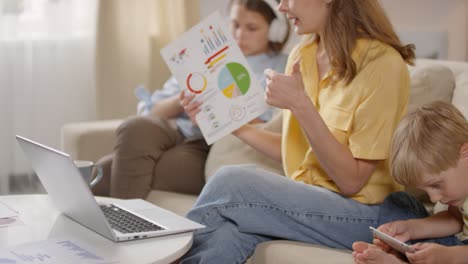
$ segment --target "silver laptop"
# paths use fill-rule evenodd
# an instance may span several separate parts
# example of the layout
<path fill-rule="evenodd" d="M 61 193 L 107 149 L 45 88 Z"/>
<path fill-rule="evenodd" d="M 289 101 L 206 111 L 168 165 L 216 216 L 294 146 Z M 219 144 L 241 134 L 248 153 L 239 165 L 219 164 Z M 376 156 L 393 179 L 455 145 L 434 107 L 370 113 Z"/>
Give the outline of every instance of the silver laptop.
<path fill-rule="evenodd" d="M 16 139 L 30 161 L 32 166 L 56 207 L 64 214 L 75 221 L 109 239 L 117 242 L 138 239 L 161 236 L 192 231 L 198 229 L 205 227 L 176 214 L 156 206 L 141 199 L 125 200 L 112 204 L 98 204 L 85 181 L 70 156 L 64 153 L 17 135 Z"/>

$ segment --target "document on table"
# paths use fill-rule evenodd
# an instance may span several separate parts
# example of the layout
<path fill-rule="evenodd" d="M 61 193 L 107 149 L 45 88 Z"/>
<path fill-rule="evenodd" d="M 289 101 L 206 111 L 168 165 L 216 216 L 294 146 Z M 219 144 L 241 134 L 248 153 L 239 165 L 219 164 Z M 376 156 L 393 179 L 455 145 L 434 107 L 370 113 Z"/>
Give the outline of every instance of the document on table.
<path fill-rule="evenodd" d="M 202 101 L 201 111 L 196 117 L 198 124 L 207 143 L 211 144 L 262 114 L 268 109 L 264 97 L 264 90 L 254 75 L 244 56 L 229 32 L 227 21 L 223 19 L 218 11 L 208 17 L 185 33 L 161 50 L 162 56 L 181 87 L 185 90 L 185 94 L 196 94 L 195 101 Z"/>
<path fill-rule="evenodd" d="M 0 202 L 0 228 L 3 228 L 16 225 L 22 224 L 18 217 L 18 212 L 4 203 Z"/>
<path fill-rule="evenodd" d="M 32 264 L 38 263 L 57 264 L 73 264 L 77 263 L 84 264 L 109 264 L 120 263 L 117 261 L 112 261 L 98 255 L 99 254 L 85 248 L 84 243 L 80 243 L 75 241 L 64 239 L 51 239 L 49 240 L 44 240 L 20 245 L 5 249 L 0 249 L 0 264 L 26 264 L 24 263 Z"/>
<path fill-rule="evenodd" d="M 3 218 L 17 217 L 18 216 L 18 212 L 13 209 L 7 205 L 0 201 L 0 219 Z"/>

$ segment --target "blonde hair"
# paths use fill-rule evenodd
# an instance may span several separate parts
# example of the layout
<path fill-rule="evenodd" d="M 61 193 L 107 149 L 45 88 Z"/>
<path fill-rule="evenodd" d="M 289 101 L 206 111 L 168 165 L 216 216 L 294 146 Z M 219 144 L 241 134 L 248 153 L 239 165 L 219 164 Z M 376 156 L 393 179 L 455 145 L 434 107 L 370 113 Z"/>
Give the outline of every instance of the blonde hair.
<path fill-rule="evenodd" d="M 355 63 L 352 58 L 352 53 L 355 47 L 358 38 L 363 38 L 374 39 L 391 46 L 400 53 L 402 57 L 408 64 L 413 65 L 415 57 L 415 47 L 413 44 L 403 45 L 394 30 L 392 25 L 378 0 L 333 0 L 328 4 L 329 8 L 329 13 L 324 30 L 324 36 L 319 36 L 323 41 L 327 54 L 330 59 L 330 64 L 336 76 L 335 81 L 344 81 L 347 85 L 353 80 L 357 73 L 357 68 Z"/>
<path fill-rule="evenodd" d="M 436 101 L 425 105 L 403 118 L 396 130 L 393 137 L 391 147 L 390 162 L 391 174 L 398 183 L 405 185 L 415 185 L 422 182 L 423 174 L 438 174 L 450 168 L 455 167 L 460 157 L 460 150 L 463 144 L 468 143 L 468 122 L 461 112 L 451 104 L 440 101 Z"/>

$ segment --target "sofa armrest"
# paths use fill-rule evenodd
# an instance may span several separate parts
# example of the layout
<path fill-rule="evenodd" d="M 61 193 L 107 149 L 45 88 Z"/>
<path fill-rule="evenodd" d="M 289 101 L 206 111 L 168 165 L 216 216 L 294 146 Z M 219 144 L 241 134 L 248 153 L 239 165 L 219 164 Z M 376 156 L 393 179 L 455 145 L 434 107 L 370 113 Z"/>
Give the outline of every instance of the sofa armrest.
<path fill-rule="evenodd" d="M 124 120 L 106 120 L 104 121 L 94 121 L 88 122 L 70 123 L 63 126 L 61 130 L 61 146 L 62 150 L 70 155 L 74 159 L 97 161 L 101 157 L 112 152 L 116 140 L 115 131 L 122 122 Z"/>

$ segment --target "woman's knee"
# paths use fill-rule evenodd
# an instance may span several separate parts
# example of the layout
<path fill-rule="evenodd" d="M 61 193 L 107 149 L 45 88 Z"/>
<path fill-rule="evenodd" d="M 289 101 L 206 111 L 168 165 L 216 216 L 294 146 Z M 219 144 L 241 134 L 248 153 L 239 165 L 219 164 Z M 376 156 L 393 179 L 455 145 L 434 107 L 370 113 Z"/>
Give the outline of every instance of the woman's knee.
<path fill-rule="evenodd" d="M 157 119 L 153 120 L 147 117 L 139 116 L 134 116 L 136 117 L 131 117 L 127 119 L 118 127 L 116 131 L 117 137 L 132 137 L 137 136 L 144 132 L 145 131 L 151 130 L 158 129 L 158 126 L 155 124 L 162 122 L 162 120 L 161 119 Z"/>
<path fill-rule="evenodd" d="M 138 149 L 151 147 L 152 148 L 156 147 L 160 144 L 168 144 L 167 142 L 175 141 L 175 131 L 168 125 L 166 120 L 159 118 L 137 117 L 132 117 L 123 122 L 118 128 L 116 132 L 117 142 L 117 148 L 127 147 L 133 149 Z"/>
<path fill-rule="evenodd" d="M 204 170 L 207 153 L 207 151 L 200 151 L 184 144 L 180 144 L 164 152 L 154 169 L 153 188 L 154 189 L 173 191 L 191 194 L 199 194 L 205 184 Z M 182 159 L 184 162 L 183 166 L 179 166 Z"/>
<path fill-rule="evenodd" d="M 234 165 L 222 166 L 208 181 L 207 187 L 212 188 L 221 189 L 227 191 L 231 191 L 236 190 L 243 189 L 246 184 L 255 185 L 254 181 L 259 180 L 257 176 L 256 178 L 252 166 Z"/>
<path fill-rule="evenodd" d="M 195 210 L 192 210 L 189 214 L 192 220 L 197 219 L 200 221 L 207 208 L 222 204 L 236 202 L 243 200 L 242 195 L 245 186 L 243 182 L 246 172 L 239 166 L 231 165 L 221 167 L 209 180 L 203 189 L 195 205 Z"/>

